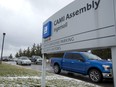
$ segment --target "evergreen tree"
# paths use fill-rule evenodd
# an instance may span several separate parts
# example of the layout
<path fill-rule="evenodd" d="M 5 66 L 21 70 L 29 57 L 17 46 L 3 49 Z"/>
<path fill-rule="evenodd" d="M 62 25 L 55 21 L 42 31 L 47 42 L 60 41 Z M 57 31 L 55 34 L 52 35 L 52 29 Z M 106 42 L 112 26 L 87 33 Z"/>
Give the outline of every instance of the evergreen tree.
<path fill-rule="evenodd" d="M 24 48 L 22 55 L 23 56 L 28 56 L 26 54 L 26 50 Z"/>
<path fill-rule="evenodd" d="M 42 58 L 42 44 L 40 42 L 40 47 L 39 52 L 40 50 L 40 55 Z"/>
<path fill-rule="evenodd" d="M 95 54 L 100 57 L 104 59 L 111 58 L 111 49 L 109 48 L 105 49 L 102 49 L 92 50 L 92 53 Z"/>
<path fill-rule="evenodd" d="M 31 57 L 31 52 L 29 47 L 28 46 L 26 56 L 29 57 Z"/>
<path fill-rule="evenodd" d="M 12 54 L 10 54 L 9 58 L 13 58 Z"/>
<path fill-rule="evenodd" d="M 36 55 L 36 44 L 34 43 L 33 47 L 31 49 L 31 56 Z"/>
<path fill-rule="evenodd" d="M 23 56 L 22 50 L 20 48 L 19 53 L 19 57 Z"/>
<path fill-rule="evenodd" d="M 30 57 L 34 55 L 41 56 L 42 56 L 42 44 L 39 45 L 38 43 L 36 46 L 35 42 L 30 50 L 29 46 L 26 50 L 24 49 L 25 50 L 20 49 L 18 53 L 16 53 L 15 57 L 19 57 L 24 56 Z"/>
<path fill-rule="evenodd" d="M 40 48 L 39 44 L 37 44 L 36 49 L 36 55 L 40 56 Z"/>
<path fill-rule="evenodd" d="M 19 53 L 17 52 L 15 56 L 15 57 L 19 57 Z"/>

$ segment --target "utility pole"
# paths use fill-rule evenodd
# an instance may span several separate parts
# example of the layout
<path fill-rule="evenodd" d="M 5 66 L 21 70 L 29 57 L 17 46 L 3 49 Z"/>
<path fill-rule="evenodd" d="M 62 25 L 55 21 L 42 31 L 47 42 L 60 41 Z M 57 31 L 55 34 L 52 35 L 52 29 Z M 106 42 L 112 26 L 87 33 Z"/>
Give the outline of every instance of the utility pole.
<path fill-rule="evenodd" d="M 0 64 L 2 64 L 3 56 L 3 51 L 4 45 L 4 41 L 6 33 L 3 33 L 3 37 L 2 46 L 1 53 L 1 57 Z"/>

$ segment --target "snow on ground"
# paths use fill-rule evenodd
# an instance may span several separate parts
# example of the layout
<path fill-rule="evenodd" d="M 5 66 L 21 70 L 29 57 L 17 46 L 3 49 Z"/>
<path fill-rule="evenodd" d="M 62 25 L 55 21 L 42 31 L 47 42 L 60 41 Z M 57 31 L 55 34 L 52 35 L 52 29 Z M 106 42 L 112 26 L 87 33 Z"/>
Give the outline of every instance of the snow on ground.
<path fill-rule="evenodd" d="M 46 84 L 50 86 L 48 87 L 100 87 L 100 86 L 90 83 L 85 82 L 80 80 L 75 79 L 63 76 L 57 75 L 53 74 L 55 75 L 50 76 L 46 76 Z M 34 87 L 41 87 L 36 85 L 40 85 L 41 83 L 41 77 L 34 76 L 32 77 L 27 76 L 23 76 L 21 77 L 0 77 L 0 87 L 31 87 L 29 86 Z"/>

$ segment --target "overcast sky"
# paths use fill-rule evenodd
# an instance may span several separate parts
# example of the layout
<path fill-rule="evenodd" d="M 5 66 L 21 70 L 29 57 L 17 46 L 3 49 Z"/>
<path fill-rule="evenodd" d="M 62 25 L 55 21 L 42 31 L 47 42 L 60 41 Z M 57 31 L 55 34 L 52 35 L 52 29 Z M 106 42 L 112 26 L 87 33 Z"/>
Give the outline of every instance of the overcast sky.
<path fill-rule="evenodd" d="M 13 55 L 17 53 L 20 48 L 23 49 L 25 49 L 30 46 L 31 48 L 34 43 L 38 44 L 42 42 L 42 26 L 43 22 L 51 16 L 56 12 L 70 3 L 75 0 L 0 0 L 0 52 L 1 54 L 2 42 L 3 36 L 3 32 L 7 33 L 6 34 L 5 38 L 4 51 L 4 56 L 8 56 L 12 53 Z"/>

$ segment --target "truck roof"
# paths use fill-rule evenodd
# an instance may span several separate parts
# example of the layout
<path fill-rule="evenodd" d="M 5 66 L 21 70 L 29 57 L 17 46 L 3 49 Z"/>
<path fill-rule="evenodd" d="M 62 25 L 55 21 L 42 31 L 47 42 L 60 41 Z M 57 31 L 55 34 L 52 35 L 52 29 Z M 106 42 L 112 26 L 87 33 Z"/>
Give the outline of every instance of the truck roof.
<path fill-rule="evenodd" d="M 74 51 L 70 52 L 65 52 L 68 53 L 89 53 L 87 52 L 81 52 Z"/>

